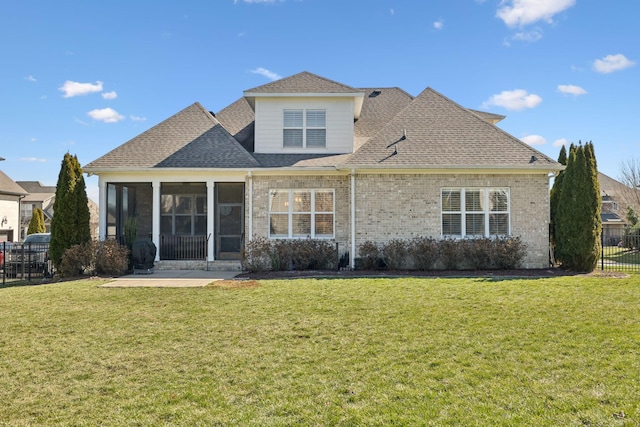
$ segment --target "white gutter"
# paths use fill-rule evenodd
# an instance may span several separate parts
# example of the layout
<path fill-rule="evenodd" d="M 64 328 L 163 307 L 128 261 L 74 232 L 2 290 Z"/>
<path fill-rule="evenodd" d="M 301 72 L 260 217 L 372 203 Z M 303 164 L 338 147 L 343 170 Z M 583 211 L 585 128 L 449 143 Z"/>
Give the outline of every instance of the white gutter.
<path fill-rule="evenodd" d="M 351 243 L 351 254 L 349 258 L 350 260 L 350 267 L 353 271 L 355 268 L 355 262 L 356 244 L 355 239 L 356 233 L 355 228 L 356 224 L 355 215 L 356 210 L 355 207 L 355 169 L 352 169 L 350 174 L 351 180 Z"/>
<path fill-rule="evenodd" d="M 249 232 L 248 241 L 252 241 L 253 231 L 253 179 L 252 172 L 248 170 L 249 188 L 249 219 L 248 217 L 249 223 Z"/>

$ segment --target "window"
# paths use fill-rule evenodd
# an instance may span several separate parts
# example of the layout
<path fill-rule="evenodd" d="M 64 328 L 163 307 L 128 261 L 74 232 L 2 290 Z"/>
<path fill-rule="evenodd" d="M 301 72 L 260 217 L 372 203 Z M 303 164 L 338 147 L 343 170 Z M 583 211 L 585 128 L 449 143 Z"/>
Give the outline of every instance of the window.
<path fill-rule="evenodd" d="M 335 203 L 334 190 L 317 189 L 313 190 L 291 190 L 271 190 L 269 198 L 269 237 L 274 238 L 302 238 L 306 237 L 317 238 L 334 238 L 334 219 Z"/>
<path fill-rule="evenodd" d="M 326 148 L 326 110 L 316 109 L 303 110 L 284 110 L 283 115 L 283 147 L 288 148 Z"/>
<path fill-rule="evenodd" d="M 441 189 L 442 236 L 472 237 L 508 235 L 510 231 L 509 220 L 509 190 L 505 188 L 463 188 L 459 189 Z"/>

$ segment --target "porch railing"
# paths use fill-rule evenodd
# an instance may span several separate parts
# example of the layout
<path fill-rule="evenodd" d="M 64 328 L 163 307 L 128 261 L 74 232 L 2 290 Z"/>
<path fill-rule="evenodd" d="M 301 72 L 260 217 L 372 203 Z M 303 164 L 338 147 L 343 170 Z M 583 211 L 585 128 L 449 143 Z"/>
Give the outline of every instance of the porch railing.
<path fill-rule="evenodd" d="M 204 260 L 207 256 L 207 236 L 205 235 L 188 236 L 180 235 L 160 235 L 160 260 Z"/>

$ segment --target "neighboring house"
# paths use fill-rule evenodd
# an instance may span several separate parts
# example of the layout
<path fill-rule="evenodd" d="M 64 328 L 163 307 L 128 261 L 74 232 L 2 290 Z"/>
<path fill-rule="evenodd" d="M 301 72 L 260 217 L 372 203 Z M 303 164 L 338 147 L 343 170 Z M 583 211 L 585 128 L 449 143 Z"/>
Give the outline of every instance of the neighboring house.
<path fill-rule="evenodd" d="M 53 208 L 55 200 L 56 186 L 46 186 L 38 181 L 17 181 L 18 184 L 26 190 L 29 194 L 21 200 L 21 237 L 23 240 L 26 235 L 33 212 L 36 208 L 42 209 L 44 213 L 46 231 L 50 233 L 51 219 L 53 218 L 54 210 Z M 88 198 L 88 203 L 90 214 L 90 225 L 92 238 L 98 239 L 98 207 L 96 203 Z"/>
<path fill-rule="evenodd" d="M 638 205 L 640 196 L 636 194 L 638 190 L 633 189 L 618 181 L 602 173 L 598 173 L 598 178 L 600 187 L 602 202 L 601 216 L 602 220 L 603 233 L 607 236 L 621 236 L 628 224 L 626 218 L 627 211 L 628 207 L 632 207 L 636 212 L 640 212 Z"/>
<path fill-rule="evenodd" d="M 242 97 L 214 115 L 197 102 L 85 166 L 84 172 L 99 175 L 100 213 L 100 238 L 122 237 L 127 217 L 137 217 L 138 236 L 150 237 L 158 247 L 157 260 L 194 259 L 238 259 L 245 240 L 258 236 L 274 239 L 317 238 L 337 243 L 340 253 L 349 252 L 352 267 L 360 245 L 368 240 L 381 244 L 396 238 L 423 236 L 465 238 L 480 236 L 520 236 L 527 245 L 527 255 L 523 263 L 526 268 L 541 268 L 549 266 L 549 178 L 564 167 L 494 125 L 503 116 L 469 110 L 429 88 L 415 97 L 398 88 L 354 88 L 310 73 L 304 72 L 245 91 Z"/>
<path fill-rule="evenodd" d="M 0 170 L 0 242 L 8 241 L 11 242 L 19 239 L 20 221 L 20 200 L 29 193 Z"/>
<path fill-rule="evenodd" d="M 53 206 L 55 199 L 56 186 L 45 186 L 38 181 L 17 181 L 19 185 L 25 189 L 29 194 L 21 200 L 21 239 L 25 239 L 34 210 L 38 208 L 43 209 L 46 232 L 50 232 L 51 220 L 53 216 Z"/>

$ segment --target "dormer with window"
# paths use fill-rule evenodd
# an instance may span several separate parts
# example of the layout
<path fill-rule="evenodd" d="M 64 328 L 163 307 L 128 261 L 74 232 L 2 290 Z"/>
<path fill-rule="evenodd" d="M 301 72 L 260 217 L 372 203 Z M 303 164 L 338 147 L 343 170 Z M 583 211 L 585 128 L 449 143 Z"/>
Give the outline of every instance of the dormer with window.
<path fill-rule="evenodd" d="M 255 153 L 284 154 L 335 154 L 352 153 L 354 149 L 354 121 L 358 119 L 363 103 L 364 93 L 356 89 L 304 72 L 275 82 L 245 91 L 244 95 L 255 112 Z"/>

